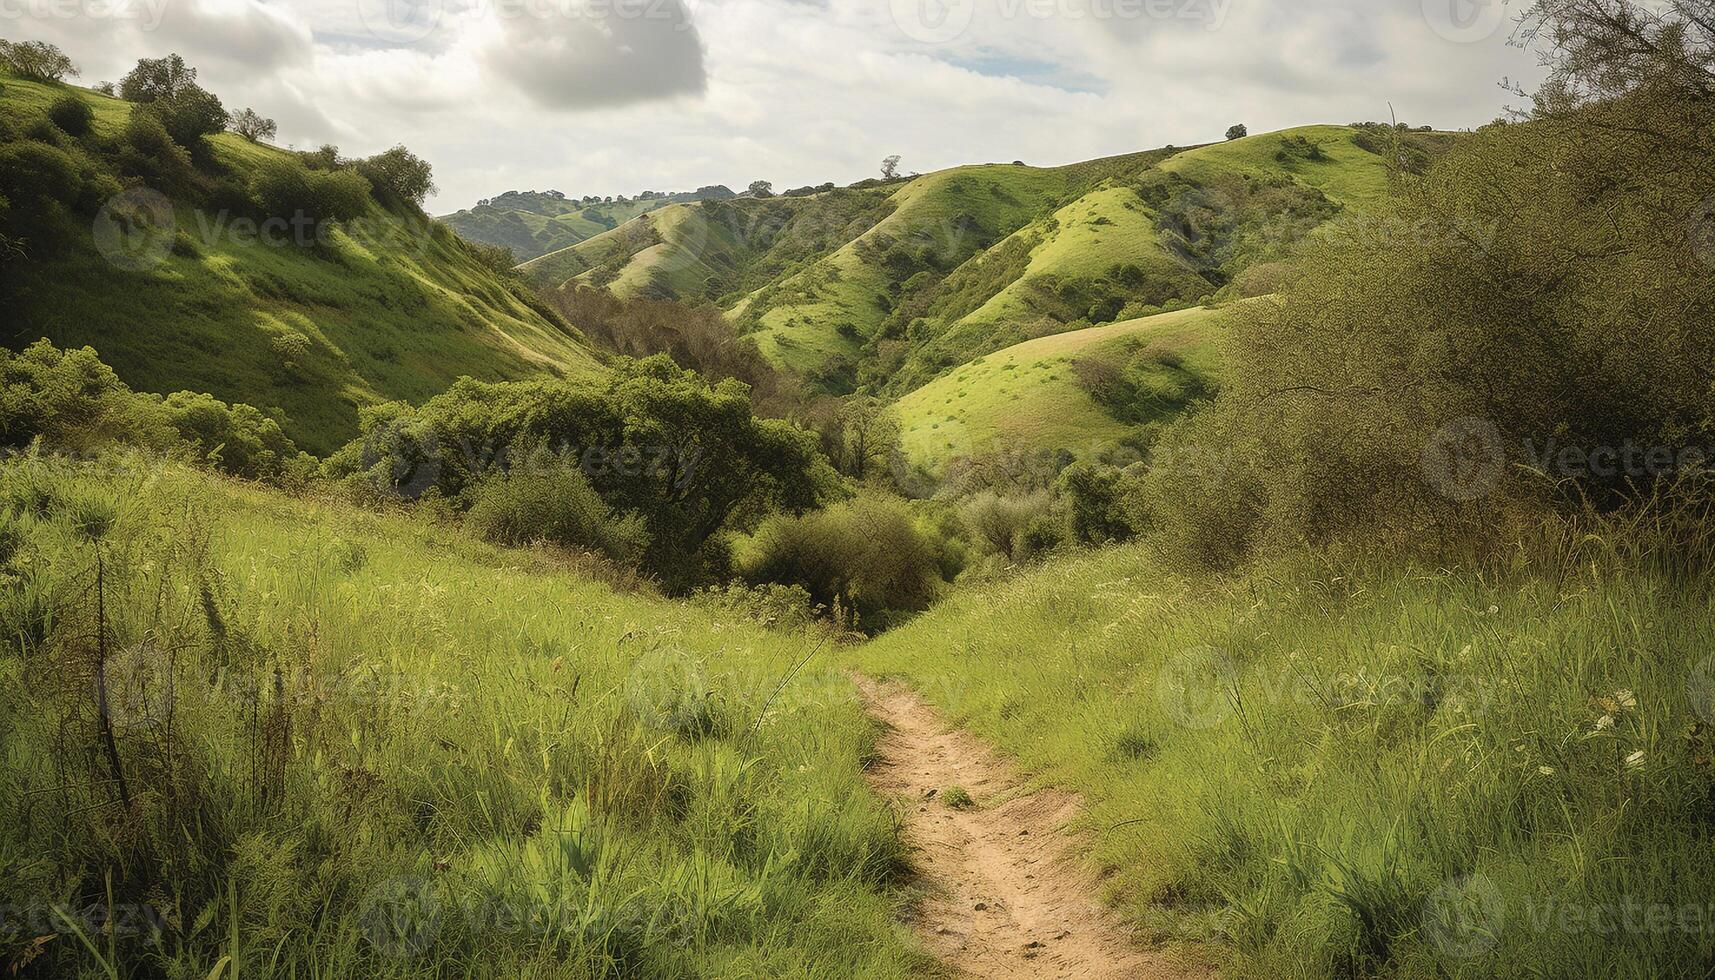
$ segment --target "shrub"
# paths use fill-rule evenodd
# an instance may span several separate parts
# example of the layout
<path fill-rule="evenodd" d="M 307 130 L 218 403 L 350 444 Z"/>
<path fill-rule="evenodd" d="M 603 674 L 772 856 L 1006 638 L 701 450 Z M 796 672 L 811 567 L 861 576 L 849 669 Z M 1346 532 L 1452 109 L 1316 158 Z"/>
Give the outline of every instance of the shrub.
<path fill-rule="evenodd" d="M 80 137 L 87 135 L 92 130 L 94 119 L 94 111 L 84 99 L 75 94 L 68 93 L 56 99 L 48 108 L 48 118 L 59 128 L 71 136 Z"/>
<path fill-rule="evenodd" d="M 255 205 L 266 217 L 319 226 L 331 221 L 349 221 L 361 215 L 367 206 L 370 185 L 362 176 L 348 169 L 325 172 L 311 170 L 298 161 L 288 159 L 272 160 L 258 168 L 251 178 L 250 192 Z"/>
<path fill-rule="evenodd" d="M 171 446 L 175 434 L 151 403 L 130 391 L 91 348 L 61 351 L 42 339 L 16 354 L 0 348 L 0 449 L 19 449 L 39 438 L 49 449 L 84 453 L 119 441 L 160 449 Z"/>
<path fill-rule="evenodd" d="M 1088 546 L 1128 540 L 1137 532 L 1127 511 L 1127 499 L 1136 490 L 1118 469 L 1080 461 L 1062 473 L 1057 489 L 1067 511 L 1067 529 L 1073 539 Z"/>
<path fill-rule="evenodd" d="M 1050 513 L 1053 499 L 1045 492 L 1008 496 L 1002 496 L 992 491 L 982 491 L 973 496 L 963 507 L 963 519 L 973 544 L 980 553 L 1000 555 L 1009 560 L 1023 560 L 1018 553 L 1018 545 L 1023 534 L 1033 521 Z"/>
<path fill-rule="evenodd" d="M 207 394 L 182 391 L 165 398 L 163 405 L 165 418 L 183 440 L 193 446 L 199 459 L 226 473 L 250 479 L 269 479 L 281 476 L 299 454 L 295 445 L 282 431 L 278 422 L 250 405 L 241 404 L 229 405 Z"/>
<path fill-rule="evenodd" d="M 743 575 L 749 583 L 774 583 L 802 586 L 819 604 L 855 613 L 854 627 L 884 629 L 902 613 L 922 611 L 933 600 L 941 581 L 934 548 L 902 505 L 867 497 L 799 517 L 779 516 L 761 526 L 743 563 Z"/>
<path fill-rule="evenodd" d="M 472 491 L 472 504 L 465 518 L 467 526 L 477 535 L 492 542 L 514 546 L 546 541 L 567 548 L 596 552 L 627 566 L 639 561 L 647 547 L 647 536 L 639 517 L 617 518 L 580 471 L 577 460 L 538 448 L 516 462 L 511 470 L 485 477 Z"/>

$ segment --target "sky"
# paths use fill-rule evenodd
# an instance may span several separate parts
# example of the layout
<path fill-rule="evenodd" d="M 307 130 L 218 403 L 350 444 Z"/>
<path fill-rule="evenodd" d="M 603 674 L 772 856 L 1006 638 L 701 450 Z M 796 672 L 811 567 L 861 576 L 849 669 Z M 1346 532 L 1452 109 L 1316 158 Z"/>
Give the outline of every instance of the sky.
<path fill-rule="evenodd" d="M 1482 125 L 1518 102 L 1500 82 L 1536 77 L 1535 56 L 1509 43 L 1517 0 L 1310 0 L 0 0 L 0 38 L 56 42 L 79 64 L 82 84 L 120 78 L 139 58 L 181 53 L 230 110 L 248 106 L 279 122 L 278 143 L 307 149 L 331 142 L 355 157 L 403 143 L 434 164 L 438 189 L 429 210 L 448 213 L 508 190 L 560 190 L 573 196 L 685 190 L 719 182 L 740 189 L 759 178 L 781 188 L 874 176 L 883 157 L 899 153 L 906 172 L 1013 159 L 1046 166 L 1143 149 L 1217 141 L 1234 122 L 1258 133 L 1295 125 L 1389 119 L 1451 130 Z"/>

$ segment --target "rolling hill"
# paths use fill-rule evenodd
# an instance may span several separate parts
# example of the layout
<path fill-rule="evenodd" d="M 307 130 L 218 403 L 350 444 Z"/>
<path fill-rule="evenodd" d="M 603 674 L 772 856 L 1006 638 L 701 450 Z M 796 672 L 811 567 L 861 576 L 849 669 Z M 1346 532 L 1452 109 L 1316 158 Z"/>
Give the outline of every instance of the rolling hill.
<path fill-rule="evenodd" d="M 1067 449 L 1082 457 L 1095 457 L 1117 447 L 1142 424 L 1168 417 L 1213 388 L 1218 371 L 1218 341 L 1223 310 L 1195 308 L 1039 338 L 974 359 L 900 398 L 896 406 L 901 432 L 901 448 L 912 464 L 934 471 L 955 457 L 1019 450 Z"/>
<path fill-rule="evenodd" d="M 1375 205 L 1387 192 L 1389 160 L 1417 169 L 1452 145 L 1453 134 L 1365 124 L 1306 127 L 1189 149 L 1168 148 L 1055 168 L 1002 165 L 964 166 L 889 185 L 854 187 L 798 199 L 691 204 L 666 207 L 523 266 L 530 278 L 551 285 L 574 281 L 619 293 L 716 302 L 772 362 L 832 393 L 863 390 L 897 398 L 970 359 L 1034 338 L 1181 309 L 1208 301 L 1264 294 L 1294 244 L 1331 219 Z M 780 234 L 808 226 L 818 234 Z"/>
<path fill-rule="evenodd" d="M 731 197 L 733 192 L 717 185 L 694 192 L 602 201 L 571 199 L 557 192 L 510 191 L 470 208 L 437 218 L 468 240 L 510 248 L 519 263 L 589 240 L 637 217 L 672 204 Z"/>
<path fill-rule="evenodd" d="M 257 406 L 277 416 L 292 439 L 313 452 L 328 452 L 356 434 L 359 408 L 394 399 L 421 399 L 440 392 L 463 374 L 493 380 L 596 371 L 600 364 L 585 340 L 520 283 L 452 233 L 412 211 L 367 203 L 358 219 L 317 227 L 306 242 L 281 223 L 269 237 L 246 203 L 246 186 L 260 170 L 295 159 L 291 153 L 222 133 L 207 140 L 207 159 L 177 163 L 174 179 L 198 191 L 167 185 L 164 166 L 151 180 L 138 172 L 158 165 L 139 145 L 147 136 L 130 125 L 135 106 L 85 89 L 7 78 L 0 92 L 0 190 L 18 208 L 31 197 L 31 173 L 52 164 L 72 200 L 46 200 L 18 256 L 0 268 L 6 313 L 2 342 L 13 349 L 44 337 L 61 347 L 93 346 L 132 388 L 163 393 L 187 389 Z M 47 120 L 46 109 L 69 92 L 93 109 L 93 128 L 75 137 Z M 171 237 L 133 237 L 136 209 L 149 210 L 158 235 L 170 225 Z"/>

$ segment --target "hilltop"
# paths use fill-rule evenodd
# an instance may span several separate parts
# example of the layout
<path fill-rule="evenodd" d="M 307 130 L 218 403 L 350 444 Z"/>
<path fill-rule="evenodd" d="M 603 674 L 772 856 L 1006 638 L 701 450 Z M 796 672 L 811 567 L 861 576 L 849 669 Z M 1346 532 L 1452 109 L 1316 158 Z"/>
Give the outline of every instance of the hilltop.
<path fill-rule="evenodd" d="M 253 189 L 261 175 L 285 174 L 309 204 L 333 206 L 330 176 L 320 200 L 301 186 L 319 171 L 291 166 L 307 157 L 223 132 L 206 138 L 194 156 L 139 120 L 135 105 L 91 90 L 5 78 L 0 89 L 0 190 L 27 233 L 0 269 L 7 314 L 2 341 L 14 350 L 44 336 L 60 347 L 93 346 L 131 387 L 155 392 L 206 391 L 226 400 L 253 404 L 272 414 L 301 447 L 324 454 L 357 434 L 359 408 L 395 399 L 426 399 L 465 374 L 491 380 L 595 372 L 599 361 L 585 340 L 483 249 L 469 245 L 410 206 L 369 194 L 350 203 L 346 220 L 295 224 L 256 202 Z M 90 108 L 89 131 L 75 136 L 48 119 L 47 110 L 68 96 Z M 30 174 L 48 174 L 39 186 Z"/>

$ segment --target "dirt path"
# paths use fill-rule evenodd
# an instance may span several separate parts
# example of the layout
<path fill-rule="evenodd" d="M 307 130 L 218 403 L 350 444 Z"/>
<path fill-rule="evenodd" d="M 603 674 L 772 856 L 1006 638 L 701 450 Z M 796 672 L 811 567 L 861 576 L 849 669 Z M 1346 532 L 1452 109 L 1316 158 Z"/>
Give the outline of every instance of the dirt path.
<path fill-rule="evenodd" d="M 1138 947 L 1096 898 L 1097 882 L 1076 862 L 1076 842 L 1063 827 L 1078 811 L 1078 797 L 1051 789 L 1018 796 L 991 808 L 988 803 L 1024 783 L 1008 761 L 973 736 L 950 725 L 906 687 L 858 676 L 856 680 L 867 709 L 887 727 L 878 744 L 880 759 L 867 776 L 883 795 L 902 797 L 911 842 L 918 851 L 917 866 L 929 888 L 917 925 L 928 948 L 946 963 L 971 976 L 986 978 L 1151 978 L 1157 980 L 1214 976 Z M 948 786 L 964 787 L 978 806 L 954 811 L 938 798 Z"/>

